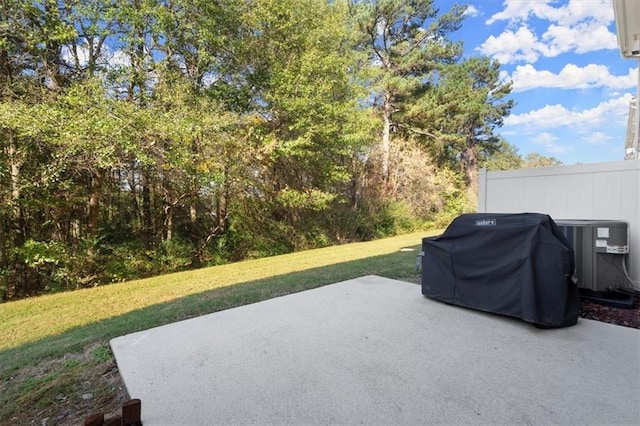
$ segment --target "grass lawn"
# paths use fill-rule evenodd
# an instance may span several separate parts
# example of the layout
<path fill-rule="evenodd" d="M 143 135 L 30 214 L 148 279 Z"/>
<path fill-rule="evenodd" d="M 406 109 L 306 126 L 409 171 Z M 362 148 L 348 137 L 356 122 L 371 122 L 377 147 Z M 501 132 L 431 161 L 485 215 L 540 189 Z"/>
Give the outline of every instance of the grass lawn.
<path fill-rule="evenodd" d="M 369 242 L 330 247 L 184 272 L 100 287 L 27 299 L 0 305 L 0 423 L 19 423 L 46 418 L 53 424 L 72 424 L 92 412 L 112 410 L 116 395 L 113 359 L 107 344 L 110 338 L 181 320 L 365 275 L 377 275 L 398 279 L 416 280 L 415 264 L 422 238 L 438 232 L 430 231 L 405 235 Z"/>

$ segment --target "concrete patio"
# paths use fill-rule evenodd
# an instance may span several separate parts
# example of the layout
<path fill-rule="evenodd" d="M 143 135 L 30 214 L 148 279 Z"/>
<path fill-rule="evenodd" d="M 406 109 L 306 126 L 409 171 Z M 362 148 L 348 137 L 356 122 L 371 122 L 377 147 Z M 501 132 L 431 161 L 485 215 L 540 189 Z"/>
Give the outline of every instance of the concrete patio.
<path fill-rule="evenodd" d="M 110 343 L 130 396 L 142 400 L 142 421 L 146 425 L 278 424 L 492 424 L 526 425 L 535 424 L 590 425 L 640 424 L 640 330 L 581 319 L 575 327 L 542 331 L 523 321 L 448 305 L 425 298 L 417 285 L 374 276 L 368 276 L 115 338 Z"/>

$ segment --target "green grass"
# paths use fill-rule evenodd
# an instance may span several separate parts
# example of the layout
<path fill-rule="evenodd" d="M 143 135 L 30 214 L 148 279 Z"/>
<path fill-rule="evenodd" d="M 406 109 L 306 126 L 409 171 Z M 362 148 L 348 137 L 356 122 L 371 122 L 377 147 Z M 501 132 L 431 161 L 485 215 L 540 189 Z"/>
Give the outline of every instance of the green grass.
<path fill-rule="evenodd" d="M 184 272 L 89 289 L 44 296 L 7 303 L 0 305 L 0 378 L 7 377 L 11 372 L 37 363 L 45 359 L 55 359 L 95 344 L 104 345 L 113 337 L 205 314 L 365 275 L 378 275 L 399 279 L 415 277 L 415 262 L 422 238 L 435 232 L 421 232 L 376 241 L 336 246 Z M 101 358 L 107 356 L 102 348 L 95 356 Z M 411 247 L 413 251 L 400 251 Z"/>

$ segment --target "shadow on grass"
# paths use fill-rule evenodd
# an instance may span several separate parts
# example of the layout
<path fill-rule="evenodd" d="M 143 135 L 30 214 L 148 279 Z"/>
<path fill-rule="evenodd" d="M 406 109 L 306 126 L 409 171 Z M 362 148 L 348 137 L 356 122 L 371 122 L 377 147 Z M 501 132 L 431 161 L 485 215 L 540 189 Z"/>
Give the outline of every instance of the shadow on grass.
<path fill-rule="evenodd" d="M 77 352 L 95 342 L 103 342 L 119 336 L 186 319 L 322 286 L 366 275 L 376 275 L 396 279 L 408 279 L 414 282 L 416 275 L 416 257 L 420 250 L 420 246 L 413 246 L 411 251 L 404 251 L 295 272 L 206 291 L 158 304 L 83 326 L 71 329 L 63 333 L 0 351 L 0 378 L 5 378 L 13 371 L 49 358 L 58 358 L 68 353 Z"/>

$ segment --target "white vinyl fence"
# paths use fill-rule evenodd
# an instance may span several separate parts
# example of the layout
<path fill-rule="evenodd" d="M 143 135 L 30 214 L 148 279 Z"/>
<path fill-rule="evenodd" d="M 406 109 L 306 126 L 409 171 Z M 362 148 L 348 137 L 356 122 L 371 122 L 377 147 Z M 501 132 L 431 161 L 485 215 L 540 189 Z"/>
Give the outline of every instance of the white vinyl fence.
<path fill-rule="evenodd" d="M 622 220 L 629 224 L 630 238 L 630 252 L 627 258 L 631 278 L 636 281 L 640 280 L 640 159 L 614 162 L 507 171 L 488 172 L 484 169 L 480 171 L 478 206 L 478 213 L 514 213 L 529 212 L 546 213 L 556 220 L 563 219 Z"/>

